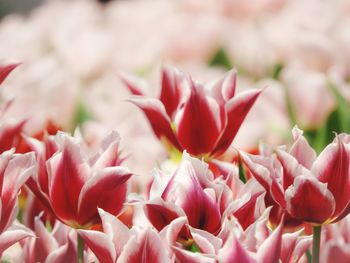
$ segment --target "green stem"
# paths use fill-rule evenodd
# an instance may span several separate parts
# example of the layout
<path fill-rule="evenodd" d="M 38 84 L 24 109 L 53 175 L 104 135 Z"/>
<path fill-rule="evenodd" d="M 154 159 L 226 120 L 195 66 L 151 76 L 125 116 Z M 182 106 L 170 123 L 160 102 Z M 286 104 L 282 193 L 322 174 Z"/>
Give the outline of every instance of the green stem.
<path fill-rule="evenodd" d="M 78 259 L 78 263 L 84 263 L 84 241 L 81 236 L 80 236 L 78 232 L 77 235 L 77 247 Z"/>
<path fill-rule="evenodd" d="M 322 226 L 314 226 L 313 229 L 313 237 L 312 254 L 312 263 L 319 263 L 320 249 L 321 234 L 321 230 Z"/>

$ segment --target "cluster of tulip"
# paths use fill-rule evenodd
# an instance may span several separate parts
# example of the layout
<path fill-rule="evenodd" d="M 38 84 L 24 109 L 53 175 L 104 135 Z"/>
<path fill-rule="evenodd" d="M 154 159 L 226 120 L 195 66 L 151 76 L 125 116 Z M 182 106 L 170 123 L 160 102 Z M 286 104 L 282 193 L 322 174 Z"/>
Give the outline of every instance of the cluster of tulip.
<path fill-rule="evenodd" d="M 89 141 L 77 129 L 73 135 L 51 128 L 36 136 L 29 136 L 23 129 L 26 120 L 10 120 L 4 117 L 12 101 L 3 102 L 1 110 L 0 141 L 1 150 L 0 161 L 0 257 L 4 260 L 23 262 L 198 262 L 261 262 L 265 263 L 290 262 L 346 262 L 350 261 L 349 234 L 350 218 L 346 217 L 350 211 L 350 135 L 340 133 L 318 156 L 305 138 L 302 131 L 296 127 L 292 130 L 293 142 L 290 147 L 271 148 L 263 146 L 253 154 L 237 149 L 235 155 L 228 156 L 227 152 L 245 118 L 264 90 L 251 90 L 236 94 L 236 73 L 231 71 L 218 81 L 205 85 L 199 84 L 188 75 L 168 66 L 162 70 L 161 88 L 159 98 L 148 97 L 137 79 L 124 75 L 123 81 L 132 94 L 130 101 L 143 111 L 155 134 L 167 150 L 168 160 L 154 170 L 151 184 L 140 189 L 133 178 L 138 176 L 122 164 L 128 156 L 120 150 L 120 136 L 114 131 L 98 143 Z M 17 67 L 17 63 L 5 63 L 0 66 L 0 83 L 4 81 L 8 74 Z M 148 158 L 146 151 L 143 158 Z"/>

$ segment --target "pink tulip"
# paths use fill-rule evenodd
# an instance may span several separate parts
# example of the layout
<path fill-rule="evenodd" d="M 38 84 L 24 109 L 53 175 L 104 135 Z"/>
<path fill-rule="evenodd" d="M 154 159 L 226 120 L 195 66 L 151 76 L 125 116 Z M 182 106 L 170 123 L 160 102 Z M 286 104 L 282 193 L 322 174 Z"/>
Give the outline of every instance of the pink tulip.
<path fill-rule="evenodd" d="M 300 231 L 293 233 L 283 234 L 283 226 L 279 225 L 273 232 L 266 225 L 269 211 L 266 212 L 252 224 L 247 230 L 243 231 L 239 224 L 236 224 L 234 218 L 226 219 L 223 228 L 217 237 L 203 230 L 196 229 L 189 226 L 186 217 L 181 217 L 174 220 L 159 233 L 163 241 L 168 244 L 170 253 L 175 255 L 176 259 L 181 262 L 217 262 L 221 263 L 236 262 L 270 262 L 272 263 L 281 261 L 282 263 L 296 262 L 300 259 L 309 247 L 311 243 L 310 237 L 300 237 Z M 192 238 L 186 242 L 181 238 L 181 232 L 184 227 L 188 228 Z M 195 244 L 200 253 L 194 253 L 188 248 Z"/>
<path fill-rule="evenodd" d="M 102 222 L 103 232 L 100 232 L 92 230 L 78 230 L 79 234 L 84 240 L 88 247 L 94 252 L 96 256 L 101 262 L 110 263 L 118 262 L 119 263 L 145 262 L 164 263 L 171 262 L 167 253 L 166 244 L 163 244 L 157 232 L 151 228 L 145 229 L 140 229 L 136 227 L 130 229 L 126 226 L 114 216 L 100 209 L 99 212 Z"/>
<path fill-rule="evenodd" d="M 152 184 L 150 192 L 150 200 L 145 203 L 145 210 L 148 218 L 155 228 L 160 231 L 172 221 L 178 217 L 187 216 L 189 225 L 195 228 L 202 229 L 214 234 L 220 232 L 222 216 L 228 206 L 229 202 L 232 198 L 232 194 L 229 188 L 224 181 L 214 181 L 213 175 L 206 164 L 195 158 L 191 157 L 185 152 L 178 168 L 170 177 L 164 174 L 156 174 L 155 179 Z"/>
<path fill-rule="evenodd" d="M 25 262 L 29 263 L 42 262 L 58 263 L 61 262 L 77 262 L 76 241 L 76 235 L 69 228 L 58 221 L 57 220 L 52 230 L 53 231 L 49 231 L 39 217 L 35 217 L 34 229 L 36 238 L 27 239 L 24 243 L 23 248 L 23 257 L 25 258 Z M 72 232 L 72 235 L 69 233 Z"/>
<path fill-rule="evenodd" d="M 37 153 L 37 158 L 39 166 L 39 171 L 37 176 L 34 180 L 30 182 L 30 187 L 39 198 L 56 216 L 60 220 L 64 223 L 72 227 L 79 228 L 85 228 L 100 222 L 97 209 L 99 207 L 115 215 L 119 214 L 123 207 L 128 190 L 127 182 L 133 174 L 128 169 L 119 165 L 122 159 L 119 154 L 119 137 L 114 131 L 103 141 L 100 150 L 96 154 L 89 158 L 83 151 L 83 146 L 79 140 L 61 132 L 47 141 L 46 145 L 41 145 L 37 140 L 30 140 Z M 45 167 L 45 160 L 49 158 L 46 162 Z"/>
<path fill-rule="evenodd" d="M 21 137 L 20 135 L 23 129 L 25 122 L 24 120 L 16 119 L 8 119 L 3 117 L 13 103 L 13 101 L 8 101 L 1 105 L 0 110 L 0 151 L 1 153 L 5 151 L 9 150 L 13 147 L 19 148 L 18 147 L 21 141 Z M 14 62 L 0 62 L 0 86 L 7 77 L 20 63 Z"/>
<path fill-rule="evenodd" d="M 34 237 L 34 234 L 27 228 L 17 223 L 13 223 L 8 229 L 0 234 L 0 260 L 2 256 L 5 251 L 10 247 L 16 243 L 31 237 Z"/>
<path fill-rule="evenodd" d="M 337 136 L 333 143 L 328 145 L 316 159 L 316 152 L 311 148 L 306 140 L 302 135 L 302 131 L 295 128 L 293 131 L 294 142 L 289 151 L 278 149 L 275 156 L 269 157 L 253 156 L 242 153 L 243 160 L 250 170 L 255 178 L 259 181 L 270 194 L 273 199 L 281 208 L 285 210 L 294 218 L 307 222 L 317 224 L 322 224 L 331 223 L 340 220 L 348 214 L 350 210 L 350 173 L 349 169 L 350 153 L 349 136 L 344 134 Z"/>
<path fill-rule="evenodd" d="M 338 222 L 334 224 L 327 225 L 324 230 L 324 237 L 323 241 L 321 245 L 321 254 L 320 258 L 322 263 L 333 262 L 338 262 L 342 263 L 349 262 L 350 258 L 350 235 L 349 231 L 350 223 L 350 218 L 349 216 Z"/>
<path fill-rule="evenodd" d="M 145 114 L 149 121 L 156 136 L 168 146 L 170 145 L 181 152 L 185 149 L 192 155 L 206 157 L 219 156 L 230 146 L 246 116 L 261 92 L 260 90 L 253 90 L 247 91 L 235 96 L 236 84 L 236 73 L 232 71 L 218 81 L 211 87 L 203 87 L 203 85 L 196 83 L 188 76 L 170 68 L 164 68 L 162 74 L 162 81 L 159 99 L 147 97 L 139 86 L 137 82 L 129 78 L 123 78 L 126 85 L 135 96 L 130 101 L 137 105 Z"/>
<path fill-rule="evenodd" d="M 21 155 L 22 154 L 14 154 L 14 150 L 4 152 L 0 156 L 0 232 L 0 257 L 4 250 L 25 237 L 32 236 L 32 233 L 28 230 L 21 226 L 11 226 L 17 215 L 17 199 L 20 189 L 30 176 L 34 175 L 34 171 L 35 160 L 34 155 L 30 153 Z"/>

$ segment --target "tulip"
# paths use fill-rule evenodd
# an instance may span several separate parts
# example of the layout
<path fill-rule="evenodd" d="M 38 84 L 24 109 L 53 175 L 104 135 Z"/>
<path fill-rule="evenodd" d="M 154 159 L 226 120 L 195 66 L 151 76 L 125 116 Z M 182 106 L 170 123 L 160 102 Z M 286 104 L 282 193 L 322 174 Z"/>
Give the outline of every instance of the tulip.
<path fill-rule="evenodd" d="M 175 149 L 181 152 L 185 150 L 192 155 L 209 158 L 222 155 L 231 144 L 245 118 L 261 92 L 260 90 L 250 90 L 235 96 L 236 84 L 236 73 L 233 71 L 228 72 L 225 76 L 210 87 L 203 87 L 203 85 L 196 83 L 189 77 L 173 69 L 165 68 L 162 73 L 162 83 L 159 99 L 147 97 L 137 81 L 124 77 L 124 81 L 129 89 L 134 95 L 130 100 L 144 112 L 155 134 L 168 148 Z"/>
<path fill-rule="evenodd" d="M 77 139 L 61 132 L 46 142 L 46 147 L 41 147 L 39 142 L 32 139 L 32 145 L 36 150 L 39 167 L 39 171 L 37 177 L 31 182 L 30 187 L 39 198 L 54 214 L 59 220 L 68 225 L 75 228 L 87 228 L 100 222 L 97 210 L 98 206 L 115 215 L 119 214 L 123 207 L 128 189 L 127 182 L 133 174 L 128 169 L 119 165 L 121 161 L 118 148 L 119 142 L 119 136 L 114 132 L 109 135 L 102 143 L 101 150 L 89 159 L 82 150 L 83 145 Z M 46 166 L 44 164 L 47 157 Z"/>
<path fill-rule="evenodd" d="M 18 147 L 21 141 L 20 135 L 23 130 L 23 127 L 26 121 L 20 120 L 14 120 L 2 118 L 14 101 L 6 101 L 0 108 L 0 119 L 1 117 L 0 126 L 0 153 L 9 150 L 13 147 L 19 148 Z M 2 62 L 0 65 L 0 86 L 7 77 L 20 63 L 12 62 Z"/>
<path fill-rule="evenodd" d="M 221 218 L 228 206 L 229 200 L 232 200 L 232 194 L 225 182 L 220 180 L 214 181 L 214 177 L 207 164 L 195 158 L 191 157 L 185 152 L 178 168 L 172 175 L 168 176 L 166 174 L 156 173 L 150 192 L 150 200 L 146 202 L 145 207 L 146 215 L 155 228 L 160 231 L 172 221 L 179 217 L 186 216 L 190 226 L 207 231 L 214 234 L 221 230 Z"/>
<path fill-rule="evenodd" d="M 349 262 L 350 258 L 350 243 L 349 245 L 350 239 L 349 231 L 350 223 L 350 217 L 348 216 L 335 224 L 325 226 L 324 237 L 323 241 L 321 244 L 321 254 L 320 258 L 322 263 L 333 262 L 340 262 L 342 263 Z"/>
<path fill-rule="evenodd" d="M 314 225 L 314 243 L 313 248 L 314 262 L 318 262 L 321 229 L 321 225 L 333 223 L 342 219 L 350 212 L 350 171 L 349 167 L 350 159 L 350 139 L 349 135 L 342 134 L 336 136 L 335 140 L 324 149 L 318 157 L 307 141 L 303 136 L 301 130 L 294 128 L 293 132 L 294 142 L 289 151 L 282 149 L 278 149 L 275 156 L 270 157 L 252 156 L 245 154 L 241 154 L 244 161 L 254 176 L 267 190 L 277 204 L 291 216 L 299 220 L 310 223 Z"/>
<path fill-rule="evenodd" d="M 181 262 L 217 262 L 221 263 L 232 262 L 262 262 L 267 263 L 284 262 L 282 263 L 293 262 L 298 262 L 310 245 L 311 237 L 300 237 L 300 231 L 292 233 L 283 234 L 283 224 L 281 224 L 272 232 L 266 225 L 270 209 L 269 209 L 260 217 L 245 231 L 236 223 L 234 218 L 227 218 L 223 228 L 217 236 L 212 235 L 206 231 L 194 228 L 189 226 L 186 217 L 180 217 L 174 220 L 159 233 L 163 241 L 168 244 L 171 253 L 175 255 L 176 259 Z M 189 242 L 185 243 L 181 241 L 181 231 L 184 227 L 188 228 L 192 238 Z M 195 251 L 200 253 L 193 253 L 194 244 L 196 248 Z"/>
<path fill-rule="evenodd" d="M 46 228 L 41 219 L 40 216 L 37 216 L 34 221 L 34 229 L 36 238 L 31 238 L 26 240 L 23 245 L 23 256 L 26 260 L 27 263 L 44 262 L 58 263 L 61 262 L 76 262 L 77 257 L 76 256 L 77 252 L 75 243 L 76 243 L 75 237 L 69 234 L 74 230 L 70 231 L 69 227 L 66 226 L 58 221 L 57 220 L 51 232 Z"/>
<path fill-rule="evenodd" d="M 14 154 L 14 150 L 4 152 L 0 156 L 0 232 L 0 257 L 4 250 L 25 237 L 33 236 L 31 232 L 22 226 L 15 225 L 11 226 L 12 225 L 17 214 L 17 201 L 20 189 L 30 176 L 34 175 L 35 163 L 35 159 L 33 153 L 23 154 Z"/>
<path fill-rule="evenodd" d="M 134 227 L 130 229 L 126 226 L 114 216 L 100 209 L 98 210 L 101 217 L 103 232 L 92 230 L 78 230 L 79 234 L 84 240 L 87 245 L 101 262 L 109 263 L 140 262 L 155 262 L 166 263 L 171 261 L 166 251 L 166 247 L 162 242 L 157 232 L 151 228 L 141 229 Z"/>

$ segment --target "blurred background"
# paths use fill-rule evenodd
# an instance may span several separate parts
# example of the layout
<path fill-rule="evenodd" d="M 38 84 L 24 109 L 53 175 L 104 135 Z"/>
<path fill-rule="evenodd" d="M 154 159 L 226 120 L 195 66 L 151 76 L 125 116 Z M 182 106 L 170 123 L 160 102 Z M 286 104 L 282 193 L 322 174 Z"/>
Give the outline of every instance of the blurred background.
<path fill-rule="evenodd" d="M 9 118 L 26 118 L 26 133 L 35 134 L 48 127 L 70 131 L 79 126 L 83 134 L 93 142 L 111 129 L 117 129 L 123 139 L 124 147 L 135 154 L 131 159 L 131 163 L 143 162 L 145 151 L 155 151 L 148 156 L 162 156 L 162 149 L 154 138 L 149 136 L 152 132 L 142 113 L 124 100 L 131 96 L 119 79 L 120 74 L 128 73 L 143 79 L 146 89 L 151 96 L 158 96 L 162 65 L 171 65 L 191 74 L 195 80 L 208 84 L 224 75 L 228 70 L 235 69 L 238 75 L 237 90 L 256 89 L 265 89 L 234 142 L 234 146 L 255 152 L 260 142 L 276 145 L 288 142 L 291 137 L 291 128 L 296 125 L 303 129 L 311 144 L 319 151 L 334 138 L 333 132 L 350 132 L 350 30 L 350 0 L 310 0 L 304 1 L 282 0 L 123 0 L 113 1 L 79 0 L 60 1 L 18 0 L 1 0 L 0 5 L 1 18 L 0 27 L 0 58 L 18 60 L 23 63 L 7 80 L 2 91 L 5 98 L 16 98 L 8 113 Z M 150 160 L 142 170 L 146 171 L 154 166 L 155 160 Z"/>
<path fill-rule="evenodd" d="M 42 0 L 2 0 L 0 3 L 0 17 L 2 17 L 6 15 L 6 14 L 15 13 L 19 13 L 24 14 L 28 13 L 31 9 L 37 6 L 42 3 Z"/>

